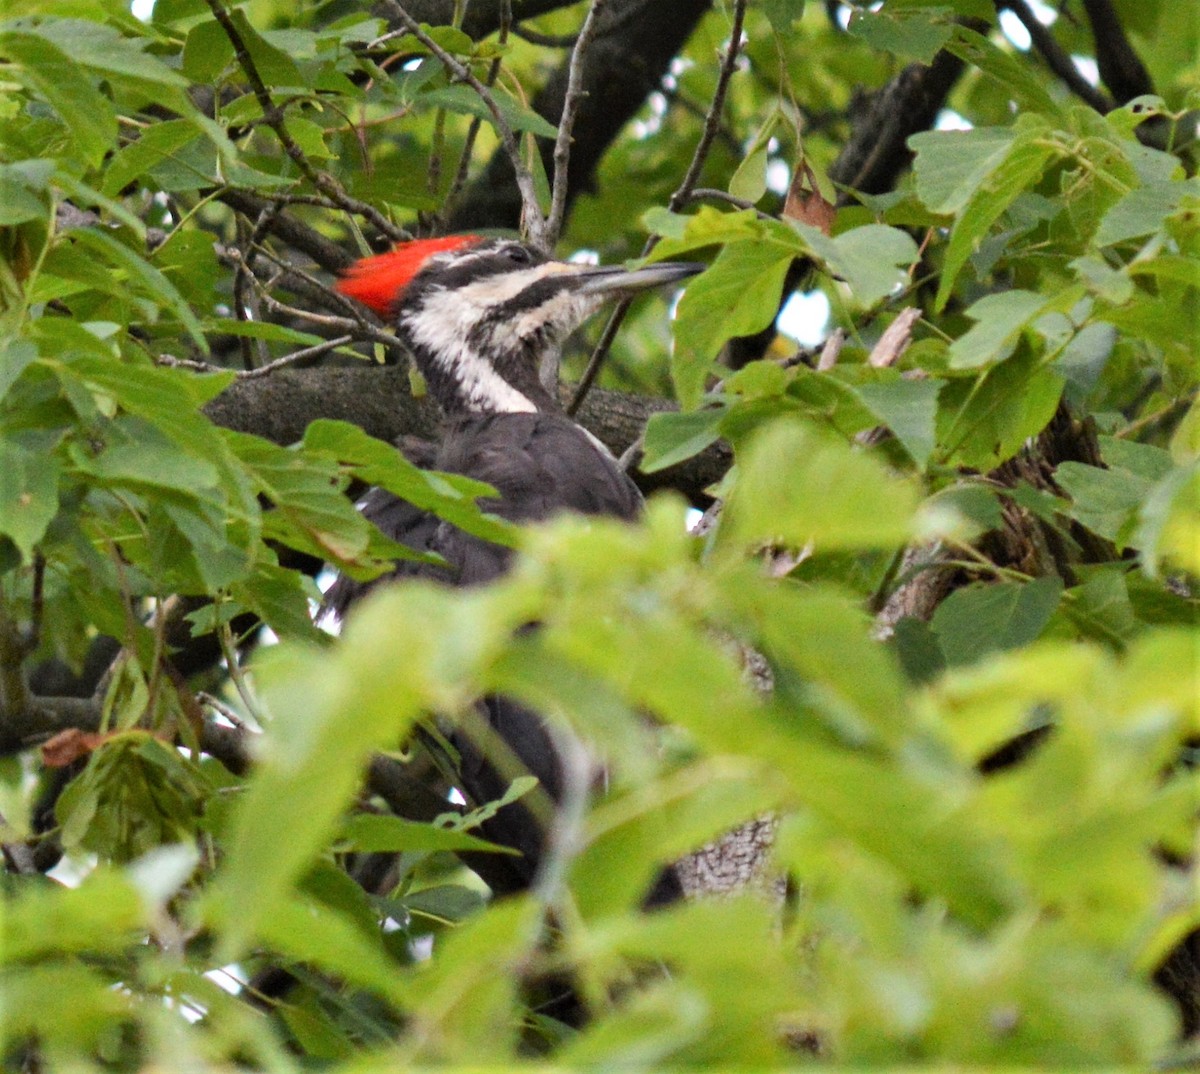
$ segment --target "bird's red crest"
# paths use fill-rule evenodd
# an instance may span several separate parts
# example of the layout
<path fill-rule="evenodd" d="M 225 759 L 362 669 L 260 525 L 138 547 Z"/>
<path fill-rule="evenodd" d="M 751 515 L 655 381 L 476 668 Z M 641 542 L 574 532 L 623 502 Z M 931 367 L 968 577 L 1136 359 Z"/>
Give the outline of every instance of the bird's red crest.
<path fill-rule="evenodd" d="M 359 260 L 348 268 L 336 285 L 337 291 L 364 304 L 385 318 L 407 286 L 432 256 L 481 241 L 477 235 L 458 235 L 412 241 L 399 244 L 389 252 Z"/>

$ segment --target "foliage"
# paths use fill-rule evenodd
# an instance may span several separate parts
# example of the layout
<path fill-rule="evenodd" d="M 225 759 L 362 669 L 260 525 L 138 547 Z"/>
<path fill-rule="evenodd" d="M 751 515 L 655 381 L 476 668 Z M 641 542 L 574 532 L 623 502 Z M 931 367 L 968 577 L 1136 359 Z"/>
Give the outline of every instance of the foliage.
<path fill-rule="evenodd" d="M 723 438 L 735 452 L 716 528 L 694 538 L 680 497 L 658 494 L 637 527 L 570 519 L 519 533 L 479 510 L 475 483 L 424 471 L 350 424 L 319 420 L 293 445 L 218 426 L 204 413 L 248 356 L 257 367 L 305 348 L 362 361 L 326 327 L 295 315 L 321 284 L 267 242 L 271 219 L 235 215 L 228 193 L 260 195 L 350 252 L 366 205 L 393 227 L 434 222 L 454 188 L 460 155 L 479 165 L 496 146 L 492 113 L 413 38 L 343 5 L 244 4 L 229 19 L 277 110 L 265 112 L 233 40 L 205 2 L 160 0 L 144 21 L 114 2 L 78 2 L 51 14 L 18 1 L 0 23 L 0 245 L 0 724 L 60 711 L 28 694 L 28 671 L 53 660 L 79 668 L 102 634 L 122 647 L 96 694 L 98 717 L 47 832 L 35 832 L 37 796 L 54 777 L 28 748 L 71 721 L 48 717 L 0 768 L 4 875 L 2 1048 L 13 1069 L 360 1069 L 548 1057 L 561 1066 L 822 1063 L 1141 1064 L 1172 1058 L 1179 1016 L 1151 975 L 1200 920 L 1194 867 L 1200 706 L 1195 594 L 1200 564 L 1200 179 L 1196 178 L 1200 24 L 1170 4 L 1116 4 L 1161 93 L 1098 113 L 997 32 L 992 4 L 892 2 L 833 26 L 818 5 L 772 0 L 749 8 L 744 54 L 702 180 L 759 206 L 669 204 L 701 128 L 730 26 L 725 4 L 706 15 L 676 64 L 670 90 L 609 148 L 592 189 L 574 203 L 562 245 L 630 259 L 655 235 L 654 258 L 711 257 L 679 300 L 668 361 L 661 300 L 636 308 L 606 376 L 612 386 L 671 391 L 682 406 L 649 422 L 644 471 L 666 470 Z M 535 892 L 491 905 L 451 851 L 478 848 L 478 811 L 404 820 L 363 789 L 363 768 L 434 712 L 452 717 L 489 690 L 524 698 L 605 751 L 612 785 L 560 833 L 558 867 Z M 854 93 L 944 49 L 967 64 L 949 104 L 974 126 L 913 135 L 913 168 L 891 193 L 848 198 L 830 232 L 783 212 L 772 169 L 805 161 L 824 176 L 848 134 Z M 409 552 L 362 521 L 347 491 L 378 483 L 464 528 L 521 549 L 516 573 L 483 592 L 404 584 L 370 596 L 335 639 L 315 626 L 314 560 L 367 580 Z M 641 914 L 637 902 L 659 867 L 767 810 L 779 817 L 771 869 L 794 879 L 783 911 L 759 891 Z M 831 369 L 769 355 L 734 371 L 715 364 L 728 340 L 769 327 L 797 258 L 849 337 Z M 548 46 L 433 27 L 433 40 L 482 77 L 500 60 L 494 94 L 516 132 L 554 133 L 526 101 L 547 62 Z M 871 617 L 923 572 L 903 550 L 935 543 L 956 585 L 933 613 L 882 626 Z M 1059 461 L 1048 484 L 1030 480 L 1037 439 L 1065 403 L 1099 435 L 1099 458 Z M 199 689 L 261 734 L 249 775 L 211 746 Z M 595 1017 L 578 1033 L 527 1005 L 539 980 L 571 973 Z M 868 358 L 904 306 L 921 311 L 913 344 L 888 368 Z M 282 964 L 298 982 L 266 1015 L 237 984 Z M 1016 515 L 1048 543 L 1018 563 L 988 543 Z M 192 634 L 224 655 L 189 682 L 167 659 Z M 366 891 L 347 877 L 366 854 L 397 854 L 389 886 Z M 66 849 L 55 880 L 26 865 L 27 840 Z M 773 689 L 756 692 L 742 668 L 746 646 L 766 659 Z M 576 31 L 583 15 L 566 9 L 531 23 L 549 35 Z M 330 306 L 362 343 L 387 344 L 361 314 Z M 1054 31 L 1084 56 L 1094 42 L 1062 17 Z M 1019 762 L 987 774 L 1013 740 L 1027 744 Z M 281 640 L 250 655 L 260 623 Z"/>

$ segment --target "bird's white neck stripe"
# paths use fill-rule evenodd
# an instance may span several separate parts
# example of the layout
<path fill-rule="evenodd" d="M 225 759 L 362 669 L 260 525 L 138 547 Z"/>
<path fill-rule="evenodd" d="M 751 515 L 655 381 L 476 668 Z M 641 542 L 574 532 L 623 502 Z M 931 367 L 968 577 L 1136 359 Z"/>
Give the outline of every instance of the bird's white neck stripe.
<path fill-rule="evenodd" d="M 492 413 L 536 412 L 537 408 L 532 401 L 502 378 L 491 365 L 465 345 L 461 345 L 457 352 L 457 357 L 445 351 L 436 352 L 436 361 L 461 387 L 464 402 L 469 410 Z"/>
<path fill-rule="evenodd" d="M 488 361 L 471 349 L 465 341 L 484 310 L 479 303 L 465 300 L 463 295 L 476 289 L 468 288 L 457 292 L 435 291 L 428 295 L 418 309 L 403 318 L 403 324 L 410 336 L 413 346 L 424 352 L 456 385 L 461 402 L 468 410 L 497 413 L 535 412 L 538 408 L 529 398 L 506 381 Z"/>

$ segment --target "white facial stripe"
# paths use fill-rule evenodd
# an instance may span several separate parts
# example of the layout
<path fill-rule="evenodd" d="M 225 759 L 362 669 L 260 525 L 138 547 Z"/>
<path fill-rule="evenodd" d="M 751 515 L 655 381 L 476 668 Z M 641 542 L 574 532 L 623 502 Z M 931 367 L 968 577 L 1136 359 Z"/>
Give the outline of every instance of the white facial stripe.
<path fill-rule="evenodd" d="M 469 304 L 457 301 L 462 292 L 435 291 L 430 294 L 420 308 L 402 319 L 414 342 L 425 351 L 460 384 L 470 407 L 505 412 L 534 412 L 537 408 L 527 397 L 507 383 L 486 361 L 472 351 L 464 341 L 482 312 Z"/>
<path fill-rule="evenodd" d="M 522 270 L 503 273 L 485 277 L 464 287 L 456 289 L 454 293 L 458 301 L 484 309 L 493 307 L 514 297 L 533 284 L 548 276 L 559 274 L 564 271 L 564 265 L 554 262 L 549 262 Z"/>
<path fill-rule="evenodd" d="M 497 412 L 535 412 L 538 408 L 527 396 L 507 382 L 483 357 L 473 351 L 465 342 L 486 314 L 544 278 L 573 271 L 577 266 L 556 262 L 548 262 L 521 270 L 486 277 L 453 291 L 434 287 L 424 295 L 419 307 L 403 315 L 402 322 L 414 345 L 432 357 L 460 386 L 470 409 Z M 519 350 L 528 339 L 541 332 L 546 342 L 555 341 L 578 325 L 604 302 L 602 298 L 561 291 L 549 297 L 538 306 L 520 312 L 510 321 L 487 326 L 491 343 L 501 351 Z"/>
<path fill-rule="evenodd" d="M 581 296 L 564 291 L 553 295 L 540 305 L 521 312 L 512 322 L 498 322 L 492 332 L 492 339 L 498 347 L 515 348 L 540 330 L 545 333 L 548 342 L 557 342 L 562 335 L 573 329 L 602 304 L 600 300 L 592 296 Z"/>
<path fill-rule="evenodd" d="M 467 396 L 468 408 L 503 413 L 535 412 L 537 408 L 532 401 L 502 378 L 486 361 L 464 346 L 459 352 L 454 365 L 454 372 Z"/>

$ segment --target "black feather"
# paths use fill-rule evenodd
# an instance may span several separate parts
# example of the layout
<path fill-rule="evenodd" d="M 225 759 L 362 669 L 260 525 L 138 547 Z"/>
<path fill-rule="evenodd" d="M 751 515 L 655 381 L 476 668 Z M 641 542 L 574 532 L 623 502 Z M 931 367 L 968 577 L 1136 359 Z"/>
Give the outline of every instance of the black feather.
<path fill-rule="evenodd" d="M 516 523 L 541 522 L 565 511 L 634 520 L 643 506 L 639 491 L 613 458 L 572 421 L 556 411 L 526 413 L 468 414 L 449 423 L 442 447 L 431 461 L 433 468 L 483 481 L 495 488 L 498 496 L 480 502 L 490 512 Z M 436 552 L 448 563 L 445 568 L 405 561 L 388 578 L 427 577 L 462 586 L 483 585 L 505 574 L 511 564 L 512 551 L 469 534 L 377 488 L 363 500 L 363 514 L 393 539 L 418 550 Z M 547 836 L 532 811 L 520 800 L 505 807 L 481 827 L 485 838 L 521 851 L 522 858 L 473 854 L 468 862 L 499 895 L 528 888 L 537 870 Z M 493 695 L 478 702 L 478 715 L 555 801 L 562 795 L 562 770 L 542 716 L 510 698 Z M 497 799 L 508 787 L 510 774 L 495 763 L 488 742 L 477 742 L 463 730 L 452 737 L 460 756 L 461 789 L 475 805 Z M 330 591 L 327 603 L 340 615 L 372 585 L 341 578 Z M 646 903 L 669 902 L 680 893 L 673 872 L 664 873 Z"/>

